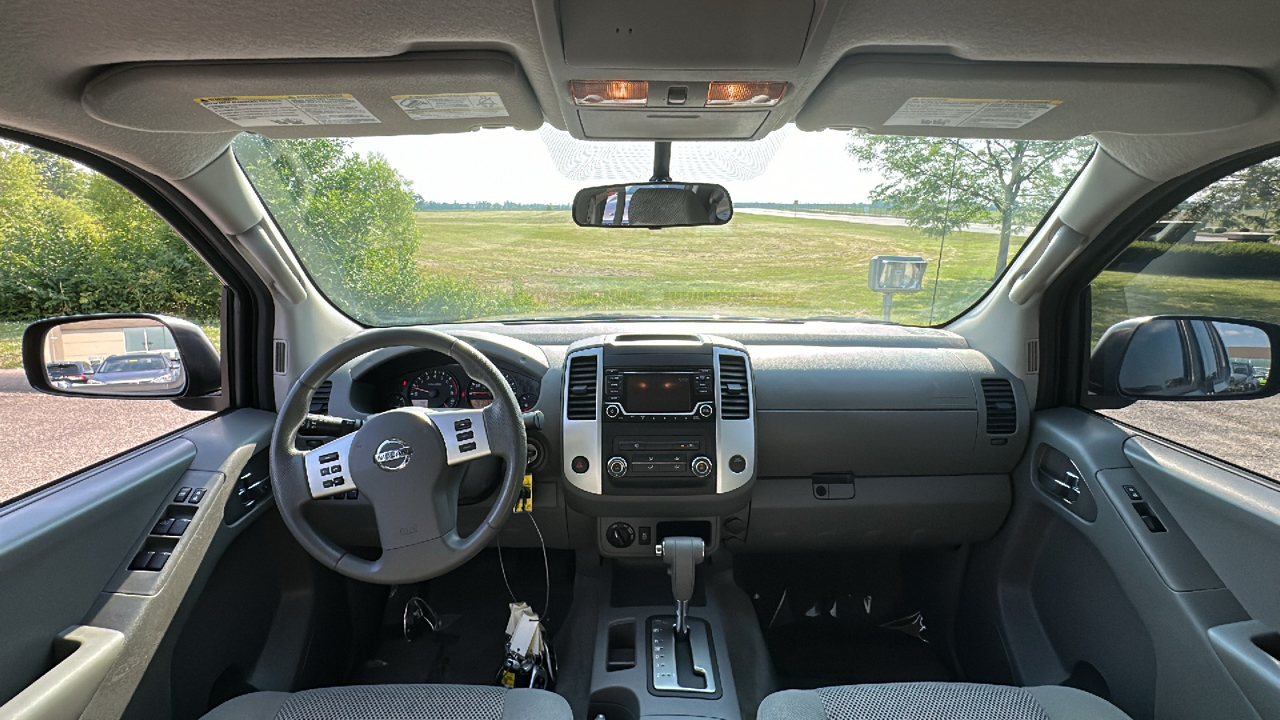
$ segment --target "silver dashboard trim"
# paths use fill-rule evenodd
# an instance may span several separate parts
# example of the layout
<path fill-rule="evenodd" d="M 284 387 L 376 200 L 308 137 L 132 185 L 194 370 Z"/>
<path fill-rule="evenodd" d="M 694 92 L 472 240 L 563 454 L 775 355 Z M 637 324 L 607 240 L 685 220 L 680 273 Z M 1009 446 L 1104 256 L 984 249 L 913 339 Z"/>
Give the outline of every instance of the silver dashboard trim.
<path fill-rule="evenodd" d="M 756 460 L 755 421 L 757 410 L 751 360 L 749 354 L 740 350 L 715 346 L 714 351 L 716 414 L 716 493 L 723 493 L 735 490 L 747 484 L 756 472 Z M 747 420 L 723 419 L 724 402 L 721 393 L 721 357 L 731 355 L 743 358 L 746 367 L 747 389 L 750 411 Z M 746 461 L 746 467 L 738 474 L 729 469 L 729 459 L 735 455 L 741 455 Z"/>
<path fill-rule="evenodd" d="M 596 346 L 570 352 L 565 358 L 561 392 L 562 448 L 562 472 L 567 483 L 583 491 L 598 495 L 603 494 L 601 467 L 606 461 L 601 452 L 601 422 L 603 411 L 603 367 L 603 347 Z M 573 420 L 568 418 L 569 368 L 574 357 L 594 356 L 596 363 L 596 412 L 594 420 Z M 585 473 L 576 473 L 572 467 L 573 458 L 579 456 L 587 458 L 590 464 Z"/>

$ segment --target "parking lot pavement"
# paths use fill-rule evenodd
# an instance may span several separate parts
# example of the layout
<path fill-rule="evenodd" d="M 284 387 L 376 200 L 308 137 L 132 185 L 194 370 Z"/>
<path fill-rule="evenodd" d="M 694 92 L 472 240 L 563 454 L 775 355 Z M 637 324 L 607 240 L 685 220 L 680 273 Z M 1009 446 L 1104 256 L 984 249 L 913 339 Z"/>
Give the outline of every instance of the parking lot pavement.
<path fill-rule="evenodd" d="M 1107 416 L 1271 478 L 1280 479 L 1280 396 L 1265 399 L 1215 402 L 1163 402 L 1141 401 L 1125 409 L 1101 411 Z"/>
<path fill-rule="evenodd" d="M 6 382 L 0 393 L 0 416 L 4 430 L 0 442 L 0 503 L 90 465 L 99 462 L 201 419 L 210 413 L 184 410 L 167 401 L 138 401 L 69 398 L 46 395 L 26 389 L 20 392 L 11 391 L 12 382 Z"/>

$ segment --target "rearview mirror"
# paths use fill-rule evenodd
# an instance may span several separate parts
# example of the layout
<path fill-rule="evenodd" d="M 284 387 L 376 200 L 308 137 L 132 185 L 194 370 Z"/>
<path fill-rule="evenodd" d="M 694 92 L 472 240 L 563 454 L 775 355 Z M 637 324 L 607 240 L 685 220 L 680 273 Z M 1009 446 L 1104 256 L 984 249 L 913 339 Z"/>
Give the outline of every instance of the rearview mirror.
<path fill-rule="evenodd" d="M 647 182 L 587 188 L 578 192 L 573 203 L 573 216 L 577 225 L 585 227 L 618 227 L 651 228 L 720 225 L 728 223 L 734 214 L 729 194 L 722 186 L 704 183 Z"/>
<path fill-rule="evenodd" d="M 62 317 L 36 321 L 23 334 L 23 362 L 28 381 L 33 388 L 49 394 L 119 398 L 194 398 L 215 392 L 221 387 L 221 361 L 211 342 L 200 328 L 189 322 L 171 317 L 137 314 Z"/>
<path fill-rule="evenodd" d="M 1093 350 L 1090 363 L 1090 390 L 1099 397 L 1114 399 L 1098 407 L 1121 407 L 1137 399 L 1160 400 L 1222 400 L 1259 398 L 1280 392 L 1280 385 L 1268 382 L 1275 347 L 1280 339 L 1280 327 L 1267 323 L 1242 320 L 1201 317 L 1146 317 L 1127 320 L 1113 326 L 1104 333 Z"/>

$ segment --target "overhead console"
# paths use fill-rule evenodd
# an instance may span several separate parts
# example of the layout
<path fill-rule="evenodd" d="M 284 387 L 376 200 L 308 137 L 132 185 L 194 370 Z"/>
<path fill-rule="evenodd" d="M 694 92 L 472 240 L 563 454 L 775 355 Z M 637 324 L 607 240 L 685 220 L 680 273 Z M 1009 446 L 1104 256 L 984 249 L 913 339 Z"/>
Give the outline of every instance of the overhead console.
<path fill-rule="evenodd" d="M 692 497 L 701 498 L 698 513 L 743 505 L 756 468 L 754 405 L 750 360 L 745 348 L 734 341 L 703 335 L 623 335 L 595 337 L 570 346 L 566 359 L 562 422 L 564 477 L 589 510 L 610 511 L 688 507 Z"/>

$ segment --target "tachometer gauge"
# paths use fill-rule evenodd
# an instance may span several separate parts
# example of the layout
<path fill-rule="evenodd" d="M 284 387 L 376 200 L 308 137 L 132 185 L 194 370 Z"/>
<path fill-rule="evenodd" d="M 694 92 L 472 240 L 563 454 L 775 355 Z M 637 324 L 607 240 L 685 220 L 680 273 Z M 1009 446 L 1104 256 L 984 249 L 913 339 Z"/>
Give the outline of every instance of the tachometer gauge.
<path fill-rule="evenodd" d="M 452 375 L 442 370 L 436 369 L 425 372 L 410 382 L 408 396 L 410 402 L 413 406 L 435 408 L 443 407 L 452 408 L 457 407 L 461 394 L 458 382 Z"/>

